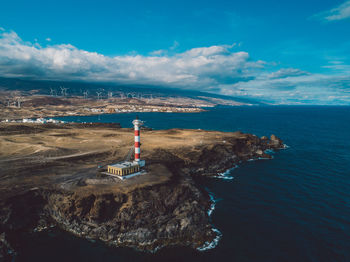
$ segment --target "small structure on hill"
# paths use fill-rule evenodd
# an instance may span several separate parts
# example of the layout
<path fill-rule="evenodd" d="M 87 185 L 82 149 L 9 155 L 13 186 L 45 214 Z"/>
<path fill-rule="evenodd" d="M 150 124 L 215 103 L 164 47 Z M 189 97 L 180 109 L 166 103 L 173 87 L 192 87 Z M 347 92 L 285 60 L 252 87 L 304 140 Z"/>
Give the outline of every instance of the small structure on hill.
<path fill-rule="evenodd" d="M 120 163 L 108 165 L 107 172 L 111 174 L 122 176 L 124 176 L 139 172 L 140 170 L 140 166 L 138 163 L 134 162 L 125 161 Z"/>
<path fill-rule="evenodd" d="M 131 148 L 134 152 L 134 161 L 130 161 L 131 154 L 127 156 L 126 160 L 118 163 L 107 165 L 107 172 L 104 173 L 107 175 L 114 176 L 123 179 L 145 173 L 140 169 L 145 166 L 145 160 L 140 159 L 141 155 L 141 151 L 140 146 L 141 146 L 140 139 L 140 128 L 145 123 L 137 118 L 132 122 L 134 126 L 134 146 Z M 129 152 L 132 153 L 132 151 Z"/>

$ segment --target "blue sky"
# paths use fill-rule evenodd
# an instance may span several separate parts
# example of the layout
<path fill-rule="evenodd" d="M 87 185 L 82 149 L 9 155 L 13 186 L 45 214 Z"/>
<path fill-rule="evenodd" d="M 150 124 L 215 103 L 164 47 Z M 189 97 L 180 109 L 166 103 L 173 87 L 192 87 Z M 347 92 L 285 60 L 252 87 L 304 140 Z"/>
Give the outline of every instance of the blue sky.
<path fill-rule="evenodd" d="M 104 1 L 12 1 L 2 1 L 0 11 L 0 76 L 42 79 L 96 81 L 135 84 L 147 84 L 199 90 L 235 96 L 252 97 L 276 104 L 350 104 L 350 1 L 325 0 L 265 1 L 254 0 L 236 1 Z"/>

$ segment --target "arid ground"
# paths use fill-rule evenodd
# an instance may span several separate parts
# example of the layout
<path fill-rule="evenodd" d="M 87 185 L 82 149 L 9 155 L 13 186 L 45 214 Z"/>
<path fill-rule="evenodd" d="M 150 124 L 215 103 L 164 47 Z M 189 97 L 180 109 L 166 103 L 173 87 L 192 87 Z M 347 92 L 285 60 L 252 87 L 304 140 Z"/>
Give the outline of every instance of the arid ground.
<path fill-rule="evenodd" d="M 161 162 L 166 160 L 161 152 L 165 150 L 182 159 L 189 162 L 193 161 L 192 155 L 201 154 L 202 148 L 219 144 L 224 144 L 226 140 L 245 135 L 237 133 L 228 133 L 193 130 L 175 130 L 155 131 L 143 130 L 141 135 L 142 143 L 142 158 L 146 159 L 148 174 L 122 181 L 115 179 L 111 183 L 95 181 L 97 172 L 97 166 L 124 160 L 133 144 L 133 130 L 105 124 L 97 125 L 70 124 L 64 125 L 15 124 L 0 124 L 0 159 L 1 179 L 0 188 L 2 192 L 24 190 L 30 187 L 45 186 L 58 186 L 67 188 L 78 185 L 84 181 L 84 186 L 78 186 L 89 190 L 92 186 L 102 190 L 107 187 L 113 187 L 113 190 L 127 190 L 131 186 L 141 186 L 164 182 L 169 178 L 170 173 Z"/>

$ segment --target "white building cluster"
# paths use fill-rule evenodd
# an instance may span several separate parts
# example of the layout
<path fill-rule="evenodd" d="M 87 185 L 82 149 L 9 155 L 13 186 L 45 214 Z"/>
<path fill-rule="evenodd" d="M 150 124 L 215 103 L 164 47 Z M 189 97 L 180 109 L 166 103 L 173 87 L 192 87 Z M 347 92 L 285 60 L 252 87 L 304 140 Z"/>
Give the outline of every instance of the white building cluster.
<path fill-rule="evenodd" d="M 23 118 L 25 119 L 15 120 L 9 120 L 7 119 L 0 122 L 7 123 L 35 123 L 39 124 L 52 123 L 57 124 L 61 123 L 65 123 L 65 121 L 58 120 L 52 119 L 39 118 L 35 119 L 31 119 Z"/>

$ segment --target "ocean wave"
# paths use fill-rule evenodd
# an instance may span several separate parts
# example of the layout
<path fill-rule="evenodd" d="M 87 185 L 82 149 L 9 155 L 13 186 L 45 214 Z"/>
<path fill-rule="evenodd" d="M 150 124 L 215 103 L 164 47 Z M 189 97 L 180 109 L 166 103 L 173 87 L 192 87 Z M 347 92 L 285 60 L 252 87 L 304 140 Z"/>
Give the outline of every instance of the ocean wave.
<path fill-rule="evenodd" d="M 216 233 L 216 237 L 211 241 L 210 242 L 208 241 L 203 244 L 203 246 L 197 248 L 198 251 L 204 251 L 215 248 L 218 244 L 222 236 L 222 234 L 218 229 L 214 228 L 212 228 L 212 231 Z"/>
<path fill-rule="evenodd" d="M 208 216 L 210 217 L 215 209 L 216 205 L 216 204 L 218 200 L 216 200 L 213 193 L 212 193 L 208 190 L 206 191 L 208 192 L 210 199 L 211 203 L 210 207 L 207 212 Z"/>
<path fill-rule="evenodd" d="M 231 175 L 231 171 L 237 168 L 239 166 L 237 165 L 232 168 L 226 170 L 225 172 L 221 173 L 217 173 L 217 175 L 213 177 L 216 178 L 227 180 L 231 180 L 235 178 L 232 176 Z"/>
<path fill-rule="evenodd" d="M 269 160 L 274 159 L 274 156 L 271 155 L 271 158 L 261 157 L 256 158 L 252 158 L 247 160 L 248 162 L 260 160 Z"/>
<path fill-rule="evenodd" d="M 273 154 L 276 152 L 274 150 L 270 149 L 266 149 L 264 152 L 264 153 L 269 154 Z"/>
<path fill-rule="evenodd" d="M 212 241 L 206 241 L 202 246 L 197 248 L 198 251 L 204 251 L 215 248 L 218 244 L 222 236 L 222 233 L 217 229 L 213 227 L 211 230 L 214 232 L 215 232 L 216 236 Z M 210 198 L 211 203 L 210 207 L 207 212 L 208 216 L 210 217 L 215 209 L 216 203 L 221 199 L 216 199 L 213 193 L 207 188 L 204 189 L 207 191 Z"/>
<path fill-rule="evenodd" d="M 209 217 L 210 217 L 212 213 L 215 209 L 216 205 L 217 202 L 221 200 L 222 199 L 216 199 L 214 194 L 207 188 L 204 189 L 208 192 L 208 193 L 210 200 L 211 204 L 210 207 L 207 212 Z"/>
<path fill-rule="evenodd" d="M 271 156 L 271 158 L 262 157 L 258 157 L 257 160 L 267 160 L 274 159 L 274 156 Z"/>

